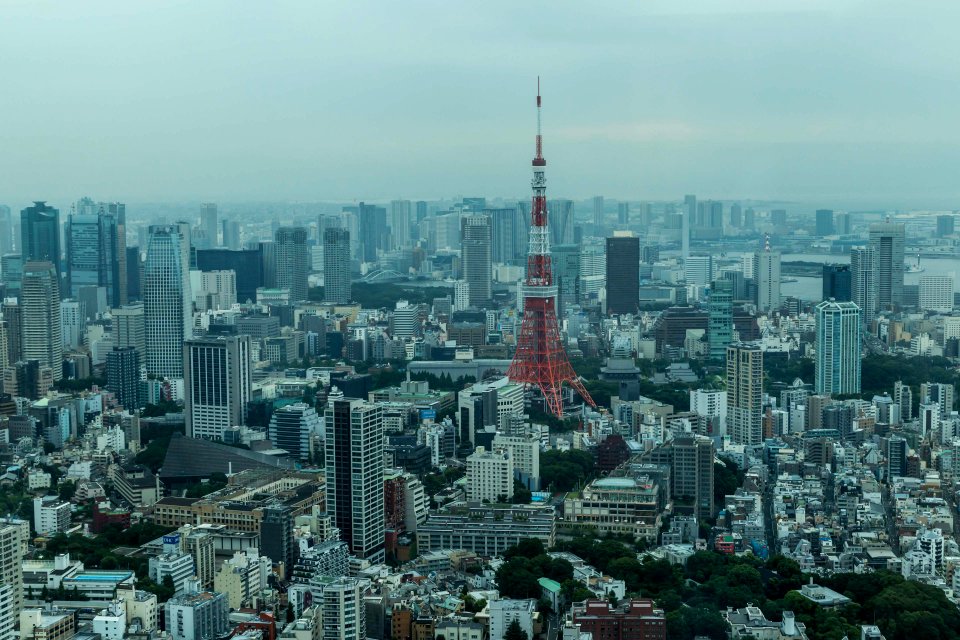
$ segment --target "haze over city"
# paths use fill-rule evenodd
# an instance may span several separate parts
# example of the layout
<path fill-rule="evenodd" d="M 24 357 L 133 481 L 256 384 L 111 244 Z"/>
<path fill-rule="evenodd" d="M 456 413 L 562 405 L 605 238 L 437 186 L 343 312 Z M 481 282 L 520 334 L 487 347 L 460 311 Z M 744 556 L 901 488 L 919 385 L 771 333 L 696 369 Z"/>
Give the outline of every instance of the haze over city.
<path fill-rule="evenodd" d="M 954 73 L 960 45 L 953 32 L 960 10 L 954 3 L 833 2 L 675 2 L 449 3 L 438 2 L 248 3 L 3 2 L 0 34 L 4 148 L 0 165 L 0 191 L 12 202 L 72 200 L 79 194 L 104 194 L 130 202 L 433 198 L 471 192 L 514 197 L 525 192 L 532 122 L 529 97 L 540 74 L 547 106 L 544 121 L 553 195 L 580 199 L 598 193 L 625 198 L 672 199 L 690 191 L 723 199 L 777 199 L 840 207 L 953 207 L 958 193 L 954 176 L 960 157 L 956 110 L 960 95 Z"/>
<path fill-rule="evenodd" d="M 0 2 L 0 640 L 960 640 L 960 210 L 957 64 L 960 9 L 949 4 L 834 0 L 579 2 L 4 2 Z"/>

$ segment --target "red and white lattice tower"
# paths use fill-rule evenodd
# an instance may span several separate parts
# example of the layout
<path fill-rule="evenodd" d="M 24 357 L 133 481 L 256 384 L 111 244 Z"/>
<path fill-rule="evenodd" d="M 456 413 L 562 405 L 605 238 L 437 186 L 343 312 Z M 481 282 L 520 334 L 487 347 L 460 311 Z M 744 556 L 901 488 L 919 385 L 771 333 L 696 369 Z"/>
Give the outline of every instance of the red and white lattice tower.
<path fill-rule="evenodd" d="M 561 386 L 566 381 L 590 406 L 596 406 L 571 366 L 561 341 L 556 310 L 557 286 L 553 283 L 545 186 L 545 160 L 542 155 L 541 115 L 541 99 L 538 79 L 536 155 L 532 162 L 533 167 L 531 221 L 526 279 L 523 286 L 523 317 L 515 355 L 506 375 L 513 381 L 539 389 L 543 396 L 547 410 L 555 416 L 563 417 Z"/>

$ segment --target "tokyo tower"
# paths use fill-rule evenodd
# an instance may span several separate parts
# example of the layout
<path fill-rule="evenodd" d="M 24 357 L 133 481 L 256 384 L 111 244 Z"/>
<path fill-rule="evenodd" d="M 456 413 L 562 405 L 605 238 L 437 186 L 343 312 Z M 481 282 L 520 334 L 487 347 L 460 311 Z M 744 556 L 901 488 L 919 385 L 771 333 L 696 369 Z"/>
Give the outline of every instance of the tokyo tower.
<path fill-rule="evenodd" d="M 541 99 L 538 79 L 536 155 L 532 162 L 533 166 L 531 220 L 526 278 L 523 287 L 523 317 L 515 354 L 507 373 L 512 381 L 538 388 L 542 394 L 548 411 L 559 418 L 563 416 L 561 386 L 566 381 L 591 407 L 596 405 L 571 366 L 561 341 L 556 312 L 557 288 L 553 281 L 545 188 L 545 160 L 542 155 L 541 115 Z"/>

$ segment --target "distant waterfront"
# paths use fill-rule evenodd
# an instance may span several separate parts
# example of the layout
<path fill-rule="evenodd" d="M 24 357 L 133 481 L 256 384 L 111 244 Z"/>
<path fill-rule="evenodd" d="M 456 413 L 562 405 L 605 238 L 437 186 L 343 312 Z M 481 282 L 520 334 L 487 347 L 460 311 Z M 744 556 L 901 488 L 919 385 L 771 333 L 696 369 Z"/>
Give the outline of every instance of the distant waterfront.
<path fill-rule="evenodd" d="M 905 284 L 919 284 L 920 278 L 925 275 L 952 276 L 955 280 L 955 291 L 957 287 L 957 274 L 960 274 L 960 258 L 952 257 L 948 258 L 921 258 L 921 265 L 925 270 L 919 273 L 905 273 Z M 781 285 L 781 296 L 793 296 L 805 301 L 820 301 L 822 297 L 822 278 L 818 277 L 788 276 L 797 282 L 786 282 Z M 782 261 L 787 262 L 817 262 L 825 264 L 849 264 L 849 255 L 825 254 L 783 254 Z M 916 258 L 906 260 L 909 264 L 915 264 Z"/>

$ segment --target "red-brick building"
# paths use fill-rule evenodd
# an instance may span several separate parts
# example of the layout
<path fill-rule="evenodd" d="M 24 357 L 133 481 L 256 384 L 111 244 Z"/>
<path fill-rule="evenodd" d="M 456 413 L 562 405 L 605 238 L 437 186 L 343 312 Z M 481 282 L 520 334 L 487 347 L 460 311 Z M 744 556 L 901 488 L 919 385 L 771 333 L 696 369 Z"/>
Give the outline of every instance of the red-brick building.
<path fill-rule="evenodd" d="M 573 623 L 580 625 L 581 631 L 591 633 L 593 640 L 667 640 L 664 611 L 654 608 L 653 599 L 634 599 L 625 605 L 611 606 L 608 602 L 600 600 L 589 600 L 572 605 Z"/>

